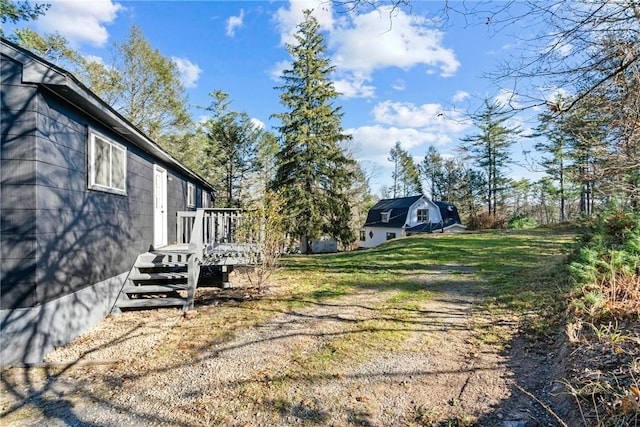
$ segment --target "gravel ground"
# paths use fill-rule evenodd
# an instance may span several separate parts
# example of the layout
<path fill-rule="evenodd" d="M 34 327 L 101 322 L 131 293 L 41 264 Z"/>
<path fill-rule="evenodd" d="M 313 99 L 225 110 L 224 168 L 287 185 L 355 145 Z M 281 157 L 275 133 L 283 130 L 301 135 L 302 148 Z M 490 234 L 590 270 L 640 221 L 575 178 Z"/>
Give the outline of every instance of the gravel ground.
<path fill-rule="evenodd" d="M 237 426 L 334 425 L 398 426 L 413 425 L 490 425 L 502 426 L 555 425 L 543 412 L 519 412 L 523 402 L 514 398 L 514 371 L 509 366 L 508 355 L 474 339 L 473 330 L 483 318 L 474 307 L 475 298 L 471 282 L 464 282 L 464 275 L 441 271 L 427 277 L 415 278 L 425 284 L 447 282 L 446 292 L 439 292 L 410 310 L 399 307 L 396 314 L 388 303 L 394 292 L 368 290 L 273 316 L 253 326 L 236 329 L 224 338 L 202 347 L 195 353 L 175 349 L 169 355 L 164 344 L 191 322 L 178 311 L 160 310 L 127 313 L 106 319 L 96 328 L 46 357 L 51 362 L 94 360 L 97 365 L 33 369 L 11 369 L 3 371 L 0 420 L 4 426 L 133 426 L 162 425 L 176 426 L 221 425 Z M 399 340 L 365 349 L 356 348 L 364 356 L 320 369 L 306 369 L 310 359 L 318 366 L 322 359 L 312 357 L 363 331 L 362 326 L 373 320 L 394 322 L 397 315 L 409 327 Z"/>

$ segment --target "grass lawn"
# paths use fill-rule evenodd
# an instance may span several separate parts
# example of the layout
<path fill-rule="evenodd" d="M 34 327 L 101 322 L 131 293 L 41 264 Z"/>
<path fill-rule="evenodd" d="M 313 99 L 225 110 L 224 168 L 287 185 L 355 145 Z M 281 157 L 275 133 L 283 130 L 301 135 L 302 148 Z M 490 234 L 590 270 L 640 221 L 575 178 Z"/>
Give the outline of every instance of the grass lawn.
<path fill-rule="evenodd" d="M 531 315 L 539 318 L 533 329 L 543 329 L 550 310 L 556 312 L 566 302 L 557 296 L 567 290 L 563 262 L 567 252 L 575 237 L 575 229 L 558 227 L 522 230 L 490 231 L 462 234 L 437 234 L 392 240 L 377 248 L 344 253 L 307 256 L 289 256 L 282 259 L 282 268 L 275 276 L 280 281 L 287 281 L 293 285 L 291 299 L 301 304 L 305 301 L 314 302 L 356 291 L 360 288 L 394 289 L 412 293 L 412 298 L 419 298 L 426 292 L 439 290 L 417 285 L 414 277 L 438 270 L 448 270 L 454 274 L 464 275 L 466 280 L 472 280 L 477 283 L 477 292 L 484 297 L 482 303 L 493 311 L 508 310 L 520 315 Z"/>

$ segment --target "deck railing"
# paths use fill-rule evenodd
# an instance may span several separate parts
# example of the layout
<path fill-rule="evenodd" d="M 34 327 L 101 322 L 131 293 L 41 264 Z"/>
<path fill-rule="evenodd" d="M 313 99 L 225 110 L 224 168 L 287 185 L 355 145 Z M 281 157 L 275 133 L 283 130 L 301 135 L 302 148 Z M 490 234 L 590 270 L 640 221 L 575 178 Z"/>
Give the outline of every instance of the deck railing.
<path fill-rule="evenodd" d="M 240 209 L 226 208 L 202 208 L 195 211 L 182 211 L 177 213 L 177 243 L 182 244 L 189 244 L 189 252 L 195 253 L 198 259 L 202 259 L 204 250 L 211 245 L 238 243 L 246 243 L 244 238 L 240 237 L 243 221 L 247 219 L 246 212 Z"/>

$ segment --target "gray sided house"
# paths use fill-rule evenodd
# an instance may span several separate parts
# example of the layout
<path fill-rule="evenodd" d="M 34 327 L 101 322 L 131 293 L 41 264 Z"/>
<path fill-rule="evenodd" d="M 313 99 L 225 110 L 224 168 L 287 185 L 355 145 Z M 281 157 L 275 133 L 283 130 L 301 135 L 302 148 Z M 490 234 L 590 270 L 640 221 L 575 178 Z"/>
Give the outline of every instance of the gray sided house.
<path fill-rule="evenodd" d="M 443 232 L 460 232 L 467 229 L 461 222 L 457 209 L 454 205 L 442 202 L 435 202 L 422 195 L 407 197 L 381 200 L 369 210 L 366 222 L 360 232 L 359 248 L 371 248 L 379 245 L 385 241 L 413 234 Z"/>
<path fill-rule="evenodd" d="M 0 363 L 4 365 L 21 362 L 38 362 L 53 348 L 69 341 L 104 318 L 111 310 L 120 288 L 138 255 L 149 250 L 150 246 L 160 247 L 176 240 L 176 213 L 210 206 L 213 187 L 168 154 L 89 90 L 68 72 L 3 39 L 1 43 L 1 120 L 0 245 L 1 257 L 0 318 L 1 324 Z"/>

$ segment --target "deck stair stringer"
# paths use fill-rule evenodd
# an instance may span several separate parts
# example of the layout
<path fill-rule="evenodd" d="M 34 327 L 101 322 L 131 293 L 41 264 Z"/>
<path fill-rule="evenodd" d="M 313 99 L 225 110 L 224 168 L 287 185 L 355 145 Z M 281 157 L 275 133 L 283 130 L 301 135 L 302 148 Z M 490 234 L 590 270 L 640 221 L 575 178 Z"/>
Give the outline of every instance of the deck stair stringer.
<path fill-rule="evenodd" d="M 138 255 L 120 292 L 112 312 L 117 313 L 125 309 L 150 309 L 160 307 L 180 307 L 185 311 L 193 308 L 195 294 L 200 268 L 198 260 L 190 253 L 183 251 L 163 251 L 159 250 Z"/>

